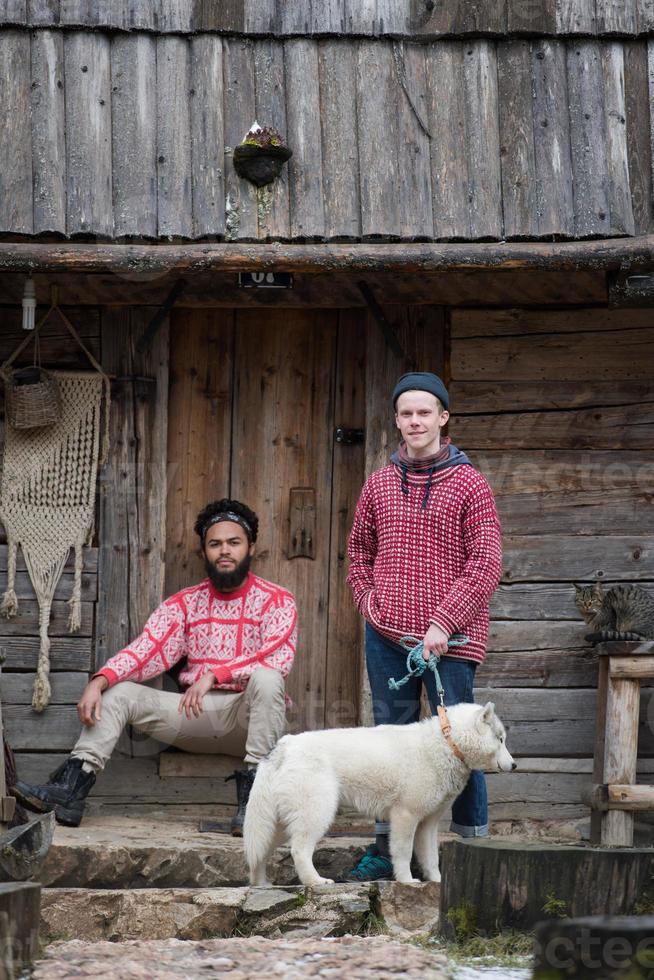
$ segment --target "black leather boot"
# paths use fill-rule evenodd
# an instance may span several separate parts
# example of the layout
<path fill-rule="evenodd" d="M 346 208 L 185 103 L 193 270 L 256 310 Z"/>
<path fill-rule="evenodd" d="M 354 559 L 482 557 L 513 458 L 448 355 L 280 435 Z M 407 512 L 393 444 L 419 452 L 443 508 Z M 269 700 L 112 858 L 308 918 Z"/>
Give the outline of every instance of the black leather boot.
<path fill-rule="evenodd" d="M 48 783 L 41 786 L 33 786 L 17 780 L 13 788 L 13 793 L 21 804 L 31 810 L 40 813 L 54 811 L 57 822 L 74 828 L 80 824 L 85 806 L 85 800 L 96 780 L 95 773 L 82 771 L 83 760 L 70 757 L 49 777 Z"/>
<path fill-rule="evenodd" d="M 250 769 L 248 770 L 237 770 L 230 776 L 225 778 L 227 782 L 232 779 L 236 779 L 236 785 L 238 808 L 236 813 L 232 819 L 230 827 L 231 835 L 235 837 L 243 837 L 243 826 L 246 808 L 250 793 L 256 774 L 256 769 Z"/>

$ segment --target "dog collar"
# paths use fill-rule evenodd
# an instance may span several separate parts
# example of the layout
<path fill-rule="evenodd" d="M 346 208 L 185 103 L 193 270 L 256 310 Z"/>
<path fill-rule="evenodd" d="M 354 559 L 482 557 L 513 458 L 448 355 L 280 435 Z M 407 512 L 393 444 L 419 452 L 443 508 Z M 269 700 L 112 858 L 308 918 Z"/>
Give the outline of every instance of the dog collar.
<path fill-rule="evenodd" d="M 446 709 L 442 704 L 437 707 L 437 712 L 440 723 L 442 733 L 446 742 L 457 758 L 461 761 L 465 763 L 465 759 L 462 752 L 451 737 L 451 726 L 447 714 Z"/>

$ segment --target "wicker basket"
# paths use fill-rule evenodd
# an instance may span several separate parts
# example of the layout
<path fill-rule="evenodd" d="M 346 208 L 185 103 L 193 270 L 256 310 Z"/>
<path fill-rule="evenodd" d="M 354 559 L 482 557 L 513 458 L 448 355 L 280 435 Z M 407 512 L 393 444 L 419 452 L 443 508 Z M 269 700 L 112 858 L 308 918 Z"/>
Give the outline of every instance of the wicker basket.
<path fill-rule="evenodd" d="M 21 429 L 46 426 L 56 423 L 61 417 L 61 404 L 58 383 L 53 374 L 40 367 L 36 366 L 6 372 L 3 377 L 6 394 L 6 415 L 9 422 L 13 427 Z"/>

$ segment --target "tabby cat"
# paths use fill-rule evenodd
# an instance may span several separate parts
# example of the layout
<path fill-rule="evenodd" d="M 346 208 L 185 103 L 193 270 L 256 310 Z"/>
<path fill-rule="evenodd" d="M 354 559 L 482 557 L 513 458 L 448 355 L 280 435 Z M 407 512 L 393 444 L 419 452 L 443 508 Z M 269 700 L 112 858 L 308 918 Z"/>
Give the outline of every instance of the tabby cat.
<path fill-rule="evenodd" d="M 575 584 L 575 602 L 583 617 L 593 631 L 585 637 L 588 642 L 595 644 L 600 642 L 616 640 L 654 640 L 654 598 L 641 587 L 634 585 L 618 585 L 604 592 L 601 583 L 597 582 L 590 586 L 580 586 Z"/>

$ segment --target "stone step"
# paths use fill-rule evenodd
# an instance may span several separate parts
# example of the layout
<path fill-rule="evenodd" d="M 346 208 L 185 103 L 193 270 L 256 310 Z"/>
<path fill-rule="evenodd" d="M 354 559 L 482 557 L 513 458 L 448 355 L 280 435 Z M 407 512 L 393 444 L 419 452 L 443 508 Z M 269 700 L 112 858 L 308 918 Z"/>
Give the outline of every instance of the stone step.
<path fill-rule="evenodd" d="M 196 820 L 163 821 L 141 817 L 137 822 L 129 818 L 107 817 L 86 821 L 78 828 L 57 827 L 53 843 L 38 879 L 45 887 L 94 888 L 175 888 L 243 886 L 249 883 L 241 840 L 226 834 L 200 834 Z M 320 842 L 314 856 L 315 865 L 321 875 L 336 879 L 342 878 L 357 862 L 369 840 L 369 838 L 328 837 Z M 278 848 L 270 864 L 271 879 L 275 884 L 286 885 L 297 883 L 295 870 L 288 848 Z"/>
<path fill-rule="evenodd" d="M 47 942 L 55 940 L 110 941 L 167 939 L 194 940 L 228 936 L 314 937 L 362 934 L 383 928 L 402 937 L 434 931 L 438 921 L 439 885 L 434 883 L 404 885 L 394 882 L 379 882 L 372 884 L 342 884 L 311 889 L 300 886 L 261 888 L 235 887 L 209 888 L 143 888 L 123 889 L 43 888 L 41 903 L 41 940 Z"/>

